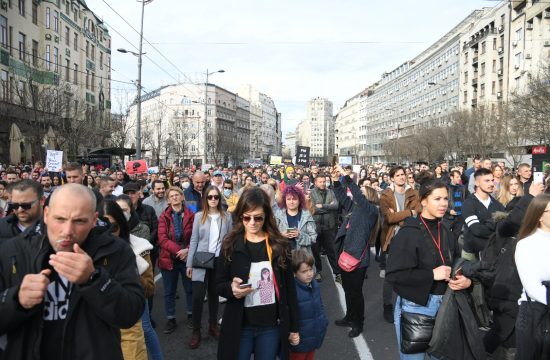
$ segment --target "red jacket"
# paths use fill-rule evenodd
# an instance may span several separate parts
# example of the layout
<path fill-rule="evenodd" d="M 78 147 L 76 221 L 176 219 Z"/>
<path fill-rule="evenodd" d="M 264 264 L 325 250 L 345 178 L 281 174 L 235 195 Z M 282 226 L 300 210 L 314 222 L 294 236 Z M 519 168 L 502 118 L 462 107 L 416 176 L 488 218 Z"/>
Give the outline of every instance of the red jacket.
<path fill-rule="evenodd" d="M 158 227 L 158 241 L 160 248 L 160 253 L 158 263 L 159 268 L 165 270 L 172 270 L 176 253 L 182 249 L 182 246 L 176 243 L 175 237 L 175 231 L 172 213 L 173 211 L 171 206 L 168 206 L 163 212 L 159 218 Z M 184 210 L 182 222 L 183 232 L 183 248 L 188 248 L 192 232 L 194 218 L 194 214 L 184 205 Z"/>

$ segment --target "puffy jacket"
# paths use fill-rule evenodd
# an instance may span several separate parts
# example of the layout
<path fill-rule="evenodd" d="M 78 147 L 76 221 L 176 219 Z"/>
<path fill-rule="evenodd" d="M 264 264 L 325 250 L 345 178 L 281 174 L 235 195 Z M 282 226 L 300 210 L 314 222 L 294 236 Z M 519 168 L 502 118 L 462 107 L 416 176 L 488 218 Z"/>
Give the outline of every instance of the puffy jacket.
<path fill-rule="evenodd" d="M 198 212 L 198 211 L 202 210 L 202 204 L 201 199 L 203 194 L 202 193 L 195 190 L 193 184 L 191 183 L 189 187 L 184 191 L 185 205 L 194 213 Z M 205 184 L 205 188 L 202 190 L 206 189 L 207 185 L 208 184 Z"/>
<path fill-rule="evenodd" d="M 135 256 L 129 244 L 111 234 L 109 228 L 101 226 L 92 229 L 86 240 L 82 245 L 82 249 L 92 258 L 95 268 L 99 270 L 99 276 L 91 283 L 80 285 L 74 285 L 70 295 L 68 312 L 63 329 L 62 356 L 60 360 L 81 359 L 111 359 L 122 360 L 120 340 L 120 329 L 132 327 L 141 318 L 144 308 L 144 297 L 136 267 Z M 4 355 L 4 359 L 33 360 L 40 359 L 41 330 L 43 325 L 44 303 L 38 305 L 29 310 L 23 309 L 18 301 L 19 287 L 25 275 L 39 273 L 47 264 L 47 256 L 52 250 L 46 235 L 38 231 L 32 231 L 7 241 L 0 246 L 0 334 L 7 334 L 8 344 Z"/>
<path fill-rule="evenodd" d="M 183 243 L 181 245 L 176 242 L 175 230 L 173 220 L 173 211 L 171 206 L 168 206 L 164 212 L 160 215 L 158 226 L 158 237 L 160 249 L 160 254 L 158 262 L 159 268 L 165 270 L 173 270 L 173 261 L 180 261 L 175 258 L 178 251 L 189 247 L 190 240 L 192 232 L 194 217 L 193 212 L 184 205 L 183 207 L 184 211 L 182 215 Z"/>
<path fill-rule="evenodd" d="M 308 352 L 313 351 L 321 347 L 325 336 L 328 324 L 328 320 L 325 313 L 319 286 L 315 280 L 312 281 L 310 287 L 295 279 L 299 318 L 299 329 L 300 341 L 299 345 L 290 347 L 291 352 Z"/>
<path fill-rule="evenodd" d="M 18 222 L 18 218 L 15 214 L 11 214 L 6 217 L 0 219 L 0 245 L 4 241 L 17 236 L 21 234 L 21 230 L 17 227 Z M 34 227 L 34 225 L 30 227 Z"/>

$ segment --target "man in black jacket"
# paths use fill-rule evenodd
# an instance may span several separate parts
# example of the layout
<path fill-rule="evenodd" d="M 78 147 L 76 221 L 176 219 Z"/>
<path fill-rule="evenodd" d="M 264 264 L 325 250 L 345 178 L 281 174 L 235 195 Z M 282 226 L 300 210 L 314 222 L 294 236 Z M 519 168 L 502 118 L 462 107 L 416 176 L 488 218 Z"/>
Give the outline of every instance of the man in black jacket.
<path fill-rule="evenodd" d="M 464 248 L 462 252 L 462 257 L 470 261 L 475 261 L 479 259 L 479 252 L 484 249 L 485 244 L 489 238 L 496 230 L 496 224 L 491 215 L 497 211 L 505 211 L 504 206 L 491 196 L 494 189 L 494 179 L 491 170 L 485 168 L 481 168 L 474 173 L 475 186 L 475 192 L 466 199 L 462 208 L 462 212 L 465 223 L 464 238 Z"/>
<path fill-rule="evenodd" d="M 16 236 L 27 229 L 35 226 L 40 220 L 42 216 L 42 209 L 45 199 L 43 195 L 43 189 L 39 182 L 27 179 L 12 184 L 9 188 L 11 195 L 10 208 L 13 210 L 11 214 L 4 218 L 0 219 L 0 244 L 6 240 Z"/>
<path fill-rule="evenodd" d="M 7 334 L 6 359 L 116 359 L 123 360 L 120 342 L 120 329 L 132 327 L 143 314 L 144 298 L 133 252 L 128 244 L 112 235 L 108 227 L 96 227 L 97 214 L 94 194 L 84 185 L 69 184 L 61 187 L 52 194 L 49 205 L 44 212 L 44 222 L 47 226 L 46 235 L 38 228 L 11 239 L 0 246 L 0 334 Z"/>

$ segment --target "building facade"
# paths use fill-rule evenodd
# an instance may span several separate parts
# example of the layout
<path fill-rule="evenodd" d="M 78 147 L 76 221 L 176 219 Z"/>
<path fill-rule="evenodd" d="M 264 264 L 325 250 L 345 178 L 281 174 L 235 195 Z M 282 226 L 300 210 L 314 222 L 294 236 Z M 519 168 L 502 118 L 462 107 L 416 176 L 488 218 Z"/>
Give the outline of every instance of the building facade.
<path fill-rule="evenodd" d="M 282 115 L 278 111 L 272 98 L 256 89 L 252 85 L 244 84 L 239 87 L 238 95 L 250 103 L 250 143 L 249 145 L 251 158 L 267 161 L 269 160 L 270 155 L 281 155 L 282 149 L 282 138 L 281 123 Z"/>
<path fill-rule="evenodd" d="M 328 99 L 317 97 L 307 102 L 307 113 L 306 118 L 298 124 L 296 131 L 297 145 L 310 147 L 310 159 L 319 162 L 328 162 L 334 151 L 335 131 L 335 126 L 333 112 L 333 104 Z"/>
<path fill-rule="evenodd" d="M 296 154 L 297 139 L 296 132 L 290 132 L 286 134 L 285 139 L 285 145 L 286 153 L 283 153 L 283 156 L 292 159 Z"/>
<path fill-rule="evenodd" d="M 359 112 L 359 106 L 361 98 L 364 96 L 364 92 L 362 92 L 347 100 L 343 106 L 338 111 L 335 117 L 335 140 L 333 153 L 343 156 L 351 156 L 355 164 L 359 159 L 362 148 L 360 141 L 360 136 L 359 132 L 361 127 Z"/>
<path fill-rule="evenodd" d="M 64 150 L 73 158 L 105 144 L 109 136 L 111 97 L 111 40 L 108 29 L 87 5 L 85 1 L 53 0 L 36 1 L 28 0 L 7 0 L 0 3 L 0 145 L 0 159 L 10 161 L 5 144 L 9 144 L 11 128 L 15 125 L 22 132 L 19 142 L 23 151 L 20 161 L 43 160 L 45 148 Z"/>

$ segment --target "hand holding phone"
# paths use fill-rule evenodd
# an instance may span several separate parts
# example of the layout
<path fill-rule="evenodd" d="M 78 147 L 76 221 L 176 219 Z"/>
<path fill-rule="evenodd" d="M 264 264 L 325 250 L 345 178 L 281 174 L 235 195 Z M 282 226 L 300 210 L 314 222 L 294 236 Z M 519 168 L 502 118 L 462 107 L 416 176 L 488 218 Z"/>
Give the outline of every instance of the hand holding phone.
<path fill-rule="evenodd" d="M 241 289 L 251 288 L 252 286 L 252 284 L 248 283 L 243 283 L 245 284 L 240 284 L 239 287 Z"/>
<path fill-rule="evenodd" d="M 544 173 L 542 172 L 535 172 L 533 176 L 534 176 L 534 183 L 543 184 L 544 184 Z"/>

